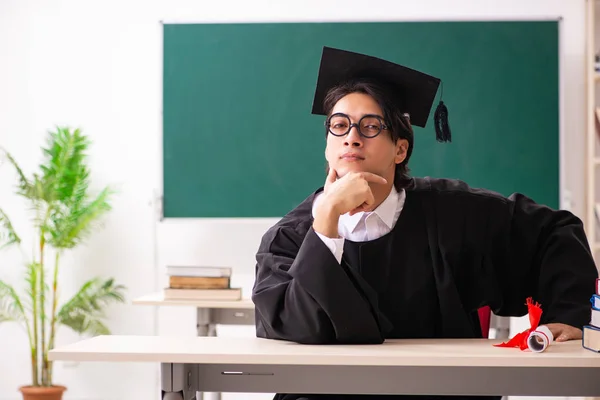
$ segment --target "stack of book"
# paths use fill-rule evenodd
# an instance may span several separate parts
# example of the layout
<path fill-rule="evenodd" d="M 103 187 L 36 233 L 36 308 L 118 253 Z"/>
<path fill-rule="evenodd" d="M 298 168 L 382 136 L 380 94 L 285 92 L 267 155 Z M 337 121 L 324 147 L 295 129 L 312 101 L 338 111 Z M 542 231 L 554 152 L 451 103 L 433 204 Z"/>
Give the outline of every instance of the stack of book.
<path fill-rule="evenodd" d="M 600 352 L 600 279 L 596 279 L 595 292 L 590 299 L 591 303 L 591 317 L 589 325 L 583 326 L 583 337 L 582 344 L 584 348 L 596 352 Z"/>
<path fill-rule="evenodd" d="M 191 266 L 167 266 L 167 274 L 169 278 L 169 287 L 164 289 L 164 299 L 175 300 L 241 300 L 241 288 L 234 288 L 230 287 L 231 273 L 231 268 L 225 267 Z"/>

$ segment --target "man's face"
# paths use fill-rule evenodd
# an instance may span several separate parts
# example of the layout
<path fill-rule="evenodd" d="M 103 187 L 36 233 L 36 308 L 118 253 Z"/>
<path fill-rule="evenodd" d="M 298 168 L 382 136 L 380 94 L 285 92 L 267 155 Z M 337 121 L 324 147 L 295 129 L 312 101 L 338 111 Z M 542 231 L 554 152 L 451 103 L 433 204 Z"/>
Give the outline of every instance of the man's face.
<path fill-rule="evenodd" d="M 346 136 L 335 136 L 328 132 L 325 154 L 330 168 L 334 168 L 340 178 L 350 171 L 360 172 L 364 171 L 373 173 L 386 178 L 388 182 L 393 181 L 395 165 L 400 163 L 405 159 L 408 146 L 407 140 L 401 139 L 394 143 L 389 130 L 382 130 L 380 134 L 372 138 L 367 138 L 360 135 L 357 127 L 355 125 Z M 377 103 L 371 96 L 361 93 L 352 93 L 340 99 L 333 108 L 331 114 L 342 113 L 350 117 L 351 123 L 357 123 L 365 115 L 377 115 L 383 117 L 383 112 Z"/>

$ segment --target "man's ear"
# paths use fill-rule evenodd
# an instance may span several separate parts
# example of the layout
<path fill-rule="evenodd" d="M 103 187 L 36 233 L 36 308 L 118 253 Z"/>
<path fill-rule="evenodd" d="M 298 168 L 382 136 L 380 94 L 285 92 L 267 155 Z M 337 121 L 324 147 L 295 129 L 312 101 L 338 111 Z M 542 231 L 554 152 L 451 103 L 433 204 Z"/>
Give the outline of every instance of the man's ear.
<path fill-rule="evenodd" d="M 398 164 L 402 163 L 406 158 L 409 144 L 407 140 L 405 139 L 398 139 L 396 143 L 396 146 L 395 163 Z"/>

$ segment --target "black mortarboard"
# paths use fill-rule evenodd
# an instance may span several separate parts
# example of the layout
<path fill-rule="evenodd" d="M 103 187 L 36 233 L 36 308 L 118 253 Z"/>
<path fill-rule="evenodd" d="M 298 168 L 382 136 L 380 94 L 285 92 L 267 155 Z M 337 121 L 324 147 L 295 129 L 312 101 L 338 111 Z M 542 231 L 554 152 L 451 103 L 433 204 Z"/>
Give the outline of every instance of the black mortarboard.
<path fill-rule="evenodd" d="M 421 127 L 425 127 L 440 83 L 440 79 L 406 67 L 378 58 L 348 51 L 328 47 L 324 47 L 321 60 L 312 111 L 312 114 L 325 115 L 323 102 L 328 91 L 334 87 L 350 80 L 362 78 L 374 79 L 386 85 L 394 94 L 402 111 L 409 114 L 411 124 Z M 440 100 L 434 115 L 436 135 L 438 141 L 451 141 L 451 134 L 448 122 L 448 113 L 445 104 Z"/>

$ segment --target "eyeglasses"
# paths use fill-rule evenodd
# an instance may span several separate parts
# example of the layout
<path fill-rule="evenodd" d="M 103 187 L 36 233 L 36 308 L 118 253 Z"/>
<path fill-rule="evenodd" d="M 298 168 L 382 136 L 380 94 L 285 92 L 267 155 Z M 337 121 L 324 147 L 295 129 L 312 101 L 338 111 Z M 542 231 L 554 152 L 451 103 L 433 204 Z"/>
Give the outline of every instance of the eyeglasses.
<path fill-rule="evenodd" d="M 335 113 L 326 120 L 325 125 L 330 133 L 335 136 L 343 136 L 349 133 L 352 127 L 357 127 L 359 134 L 364 137 L 369 138 L 373 138 L 380 134 L 382 130 L 387 130 L 388 126 L 384 124 L 382 118 L 377 115 L 366 115 L 361 118 L 358 123 L 352 123 L 348 115 L 341 113 Z"/>

